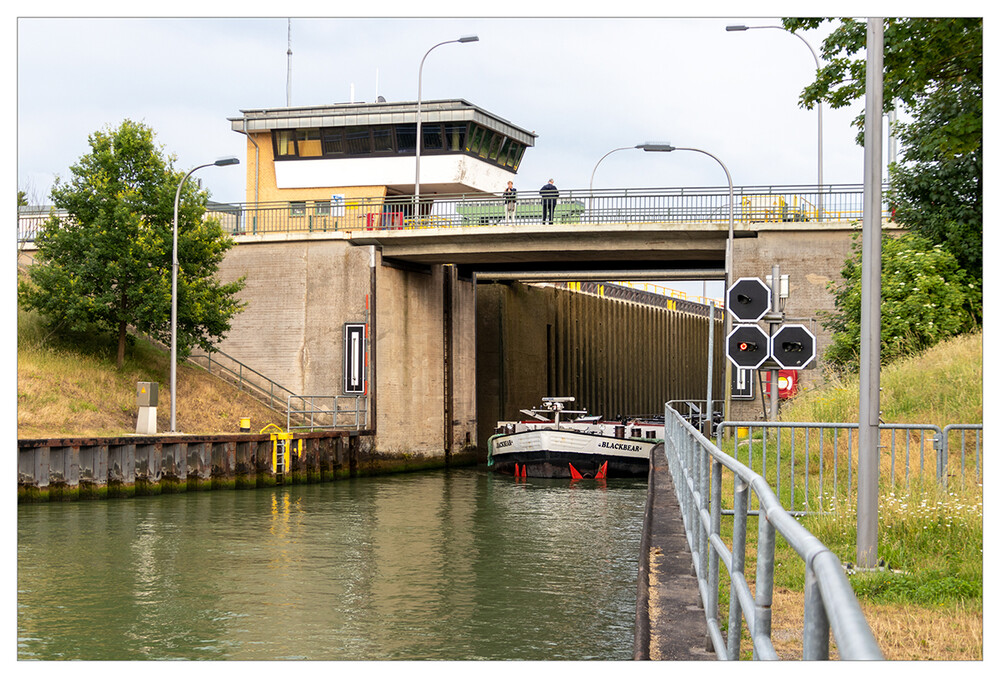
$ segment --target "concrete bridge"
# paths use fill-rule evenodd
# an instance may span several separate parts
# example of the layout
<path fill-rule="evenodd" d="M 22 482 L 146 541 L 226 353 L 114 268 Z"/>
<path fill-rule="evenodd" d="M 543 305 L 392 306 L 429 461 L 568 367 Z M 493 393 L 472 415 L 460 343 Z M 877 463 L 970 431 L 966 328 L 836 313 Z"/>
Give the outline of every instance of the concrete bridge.
<path fill-rule="evenodd" d="M 309 204 L 212 205 L 212 212 L 237 239 L 219 271 L 225 281 L 246 275 L 246 308 L 219 349 L 300 395 L 339 395 L 345 393 L 345 326 L 365 327 L 361 391 L 370 399 L 369 420 L 378 453 L 450 457 L 482 442 L 498 418 L 510 418 L 545 395 L 573 395 L 595 414 L 658 412 L 665 400 L 705 397 L 708 318 L 697 314 L 605 299 L 584 303 L 584 295 L 564 290 L 529 288 L 514 283 L 595 280 L 722 280 L 732 206 L 734 278 L 769 275 L 774 263 L 789 277 L 790 294 L 784 309 L 788 318 L 813 324 L 820 354 L 830 340 L 816 320 L 819 312 L 834 310 L 828 284 L 838 280 L 861 209 L 861 186 L 829 189 L 821 215 L 806 194 L 772 188 L 740 187 L 731 206 L 723 189 L 675 189 L 562 192 L 553 224 L 544 224 L 531 208 L 535 197 L 525 195 L 508 223 L 501 196 L 436 196 L 418 211 L 403 199 L 360 200 L 318 211 Z M 723 393 L 722 312 L 717 319 L 714 394 Z M 733 412 L 742 419 L 760 416 L 760 402 L 749 402 Z M 21 223 L 25 259 L 30 257 L 30 224 Z M 805 384 L 819 377 L 819 369 L 803 374 Z"/>

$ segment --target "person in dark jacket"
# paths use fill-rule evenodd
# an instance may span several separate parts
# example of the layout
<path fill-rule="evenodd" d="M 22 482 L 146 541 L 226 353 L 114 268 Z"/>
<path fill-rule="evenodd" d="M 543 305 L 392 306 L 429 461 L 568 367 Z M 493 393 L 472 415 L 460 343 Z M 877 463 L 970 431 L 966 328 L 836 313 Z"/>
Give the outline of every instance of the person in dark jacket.
<path fill-rule="evenodd" d="M 505 206 L 505 223 L 512 223 L 515 215 L 516 207 L 516 199 L 517 191 L 514 187 L 512 181 L 508 181 L 507 188 L 504 192 L 503 195 Z"/>
<path fill-rule="evenodd" d="M 550 178 L 547 184 L 540 189 L 540 194 L 542 198 L 542 223 L 553 223 L 554 214 L 556 202 L 559 195 L 558 190 L 554 184 L 554 180 Z"/>

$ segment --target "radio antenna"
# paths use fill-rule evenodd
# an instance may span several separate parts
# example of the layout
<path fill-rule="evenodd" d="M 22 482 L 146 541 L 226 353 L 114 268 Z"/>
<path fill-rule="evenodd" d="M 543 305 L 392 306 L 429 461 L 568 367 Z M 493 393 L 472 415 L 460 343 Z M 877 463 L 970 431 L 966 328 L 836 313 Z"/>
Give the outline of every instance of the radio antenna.
<path fill-rule="evenodd" d="M 287 66 L 286 93 L 286 106 L 291 107 L 291 86 L 292 64 L 291 33 L 291 21 L 289 17 L 287 21 Z"/>

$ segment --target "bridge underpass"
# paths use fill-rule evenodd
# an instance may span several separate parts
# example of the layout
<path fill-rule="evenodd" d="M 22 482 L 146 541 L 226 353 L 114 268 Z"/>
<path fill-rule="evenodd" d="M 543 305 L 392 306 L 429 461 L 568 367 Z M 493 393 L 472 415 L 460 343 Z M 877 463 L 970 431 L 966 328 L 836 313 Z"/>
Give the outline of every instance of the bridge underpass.
<path fill-rule="evenodd" d="M 477 300 L 486 300 L 486 287 L 508 282 L 504 303 L 509 317 L 529 298 L 524 282 L 567 280 L 722 280 L 729 223 L 724 219 L 621 222 L 466 224 L 312 230 L 289 223 L 286 208 L 283 226 L 247 233 L 248 214 L 242 213 L 231 221 L 238 246 L 228 252 L 219 275 L 224 281 L 247 276 L 247 310 L 237 318 L 220 349 L 302 396 L 343 393 L 343 328 L 346 322 L 368 326 L 366 391 L 380 450 L 435 456 L 478 444 L 499 406 L 480 416 L 477 402 L 485 391 L 476 381 L 478 339 L 497 335 L 495 328 L 477 327 Z M 788 317 L 816 319 L 818 310 L 835 310 L 828 284 L 838 279 L 851 245 L 852 221 L 742 221 L 734 225 L 734 277 L 768 275 L 776 262 L 790 279 L 790 294 L 785 310 Z M 524 356 L 549 351 L 546 346 L 573 336 L 576 347 L 598 346 L 582 334 L 568 335 L 567 312 L 554 300 L 567 295 L 550 289 L 540 312 L 523 315 L 537 324 L 519 326 L 505 344 L 508 361 L 515 341 L 523 341 Z M 526 391 L 505 389 L 510 406 L 529 407 L 550 387 L 571 390 L 578 384 L 539 378 L 540 387 Z M 646 373 L 647 368 L 612 365 L 590 356 L 586 371 Z M 622 319 L 582 308 L 589 315 L 594 338 Z M 587 404 L 610 416 L 618 412 L 617 402 L 610 395 Z M 750 402 L 734 417 L 760 417 L 760 403 Z M 699 391 L 678 393 L 685 398 L 704 392 L 707 376 L 699 360 Z M 622 348 L 605 342 L 598 354 L 618 355 Z M 549 375 L 555 368 L 540 364 L 522 369 Z M 818 349 L 821 354 L 829 338 L 817 330 Z M 669 346 L 669 342 L 650 337 L 649 346 Z M 811 370 L 802 381 L 818 378 L 820 370 Z M 608 393 L 607 384 L 592 392 Z M 580 361 L 590 355 L 581 347 Z"/>
<path fill-rule="evenodd" d="M 823 214 L 816 210 L 815 188 L 743 187 L 735 191 L 737 202 L 731 206 L 724 189 L 639 189 L 561 192 L 555 224 L 542 224 L 530 209 L 518 211 L 511 223 L 504 223 L 500 196 L 433 196 L 419 219 L 400 219 L 391 198 L 347 201 L 341 213 L 309 204 L 216 205 L 210 210 L 235 237 L 238 246 L 228 252 L 218 274 L 225 282 L 246 275 L 246 311 L 236 317 L 221 350 L 299 395 L 336 395 L 344 393 L 343 328 L 348 322 L 367 326 L 365 393 L 371 400 L 371 425 L 379 430 L 379 448 L 434 456 L 477 442 L 476 371 L 476 289 L 508 282 L 508 314 L 520 303 L 525 282 L 636 280 L 718 280 L 723 278 L 729 211 L 733 207 L 733 278 L 768 275 L 775 263 L 789 279 L 790 294 L 784 310 L 789 319 L 815 321 L 821 311 L 834 311 L 829 285 L 839 279 L 861 208 L 861 187 L 824 187 Z M 19 239 L 25 244 L 18 260 L 30 260 L 32 235 L 39 222 L 19 218 Z M 537 316 L 541 334 L 569 325 L 548 311 Z M 734 415 L 747 420 L 761 416 L 759 405 L 751 402 Z M 819 355 L 830 339 L 815 325 Z M 819 377 L 820 370 L 808 370 L 802 375 L 804 384 Z M 604 333 L 614 320 L 594 325 Z M 538 335 L 536 345 L 546 346 L 547 337 Z M 602 369 L 599 362 L 587 365 L 588 370 Z M 525 193 L 524 205 L 537 199 Z M 549 290 L 553 298 L 567 295 Z"/>

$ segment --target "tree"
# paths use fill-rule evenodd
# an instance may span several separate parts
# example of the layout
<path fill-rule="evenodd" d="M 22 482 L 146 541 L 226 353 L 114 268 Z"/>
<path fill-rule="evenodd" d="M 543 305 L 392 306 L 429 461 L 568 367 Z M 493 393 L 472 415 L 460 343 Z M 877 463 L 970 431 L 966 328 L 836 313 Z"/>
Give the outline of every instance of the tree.
<path fill-rule="evenodd" d="M 884 102 L 886 112 L 900 105 L 913 121 L 894 124 L 900 146 L 900 161 L 890 168 L 890 189 L 888 197 L 897 221 L 951 251 L 960 266 L 975 279 L 982 281 L 982 240 L 983 218 L 982 195 L 983 160 L 982 149 L 983 43 L 981 18 L 933 18 L 905 19 L 891 18 L 884 21 Z M 818 73 L 816 81 L 804 90 L 800 103 L 808 107 L 823 100 L 836 109 L 865 97 L 866 21 L 841 18 L 839 26 L 824 40 L 821 51 L 826 64 Z M 815 28 L 831 19 L 785 19 L 782 26 L 791 31 Z M 863 112 L 855 121 L 862 144 L 864 117 Z"/>
<path fill-rule="evenodd" d="M 885 236 L 882 243 L 881 359 L 883 363 L 926 349 L 943 339 L 972 330 L 978 324 L 974 310 L 982 306 L 982 287 L 959 267 L 954 256 L 942 246 L 933 244 L 926 238 L 911 232 L 897 238 Z M 861 246 L 855 239 L 853 256 L 847 260 L 842 271 L 843 283 L 834 287 L 836 314 L 825 314 L 824 327 L 833 331 L 833 340 L 823 358 L 837 369 L 856 371 L 859 363 L 861 299 Z"/>
<path fill-rule="evenodd" d="M 67 217 L 51 217 L 36 236 L 36 263 L 29 268 L 29 279 L 19 283 L 18 296 L 22 307 L 37 310 L 50 321 L 76 331 L 94 328 L 117 335 L 117 366 L 124 362 L 128 326 L 168 344 L 170 333 L 172 246 L 174 199 L 184 173 L 173 169 L 174 158 L 165 156 L 155 145 L 152 129 L 125 119 L 117 129 L 96 132 L 89 137 L 90 152 L 70 168 L 72 179 L 66 184 L 57 179 L 50 196 L 56 207 L 66 209 Z M 231 318 L 245 306 L 235 298 L 245 280 L 222 284 L 214 278 L 225 252 L 234 244 L 215 219 L 204 219 L 208 195 L 188 181 L 182 191 L 178 224 L 177 348 L 183 357 L 196 345 L 208 351 L 229 332 Z"/>

